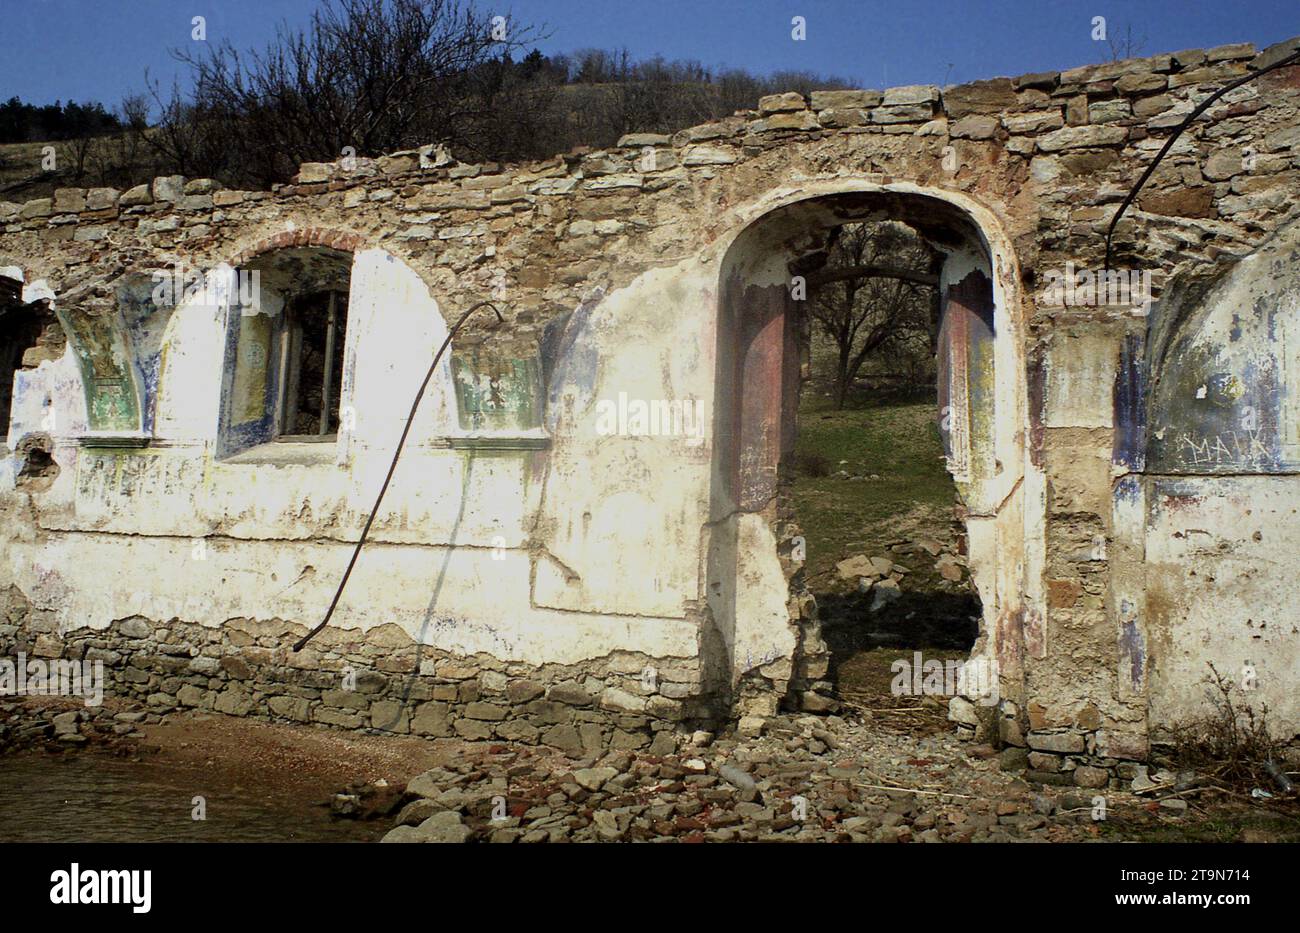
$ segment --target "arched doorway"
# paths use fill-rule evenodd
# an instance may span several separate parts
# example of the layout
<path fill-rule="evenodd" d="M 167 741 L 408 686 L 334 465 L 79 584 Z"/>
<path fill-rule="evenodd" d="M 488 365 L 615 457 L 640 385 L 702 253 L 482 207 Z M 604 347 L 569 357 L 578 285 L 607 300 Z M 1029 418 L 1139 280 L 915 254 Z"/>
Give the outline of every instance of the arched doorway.
<path fill-rule="evenodd" d="M 772 712 L 780 701 L 797 706 L 826 674 L 827 660 L 813 608 L 798 586 L 800 532 L 783 485 L 783 468 L 793 448 L 799 383 L 798 294 L 796 277 L 836 227 L 866 221 L 897 220 L 913 228 L 943 256 L 938 275 L 942 325 L 939 338 L 940 406 L 946 461 L 964 501 L 970 568 L 984 610 L 972 656 L 996 663 L 995 696 L 952 700 L 953 719 L 970 730 L 995 728 L 995 705 L 1003 716 L 1016 717 L 1023 647 L 1041 640 L 1036 586 L 1041 550 L 1041 509 L 1025 505 L 1041 499 L 1041 483 L 1024 453 L 1029 423 L 1015 258 L 992 213 L 964 196 L 905 185 L 876 185 L 839 180 L 772 195 L 749 212 L 747 225 L 730 241 L 720 265 L 710 536 L 707 561 L 707 596 L 713 630 L 704 648 L 720 662 L 707 665 L 740 714 Z"/>

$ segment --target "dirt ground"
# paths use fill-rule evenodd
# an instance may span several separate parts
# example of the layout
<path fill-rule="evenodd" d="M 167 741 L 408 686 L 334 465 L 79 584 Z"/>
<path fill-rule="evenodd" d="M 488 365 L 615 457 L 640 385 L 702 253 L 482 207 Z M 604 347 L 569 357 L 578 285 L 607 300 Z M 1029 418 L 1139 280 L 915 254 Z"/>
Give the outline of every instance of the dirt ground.
<path fill-rule="evenodd" d="M 176 832 L 164 838 L 336 841 L 374 841 L 401 824 L 411 836 L 432 816 L 453 821 L 457 838 L 491 841 L 995 841 L 1300 841 L 1300 802 L 1293 799 L 1254 800 L 1238 790 L 1214 789 L 1174 795 L 1179 807 L 1120 788 L 1098 791 L 1030 784 L 1004 767 L 1004 756 L 992 747 L 959 741 L 952 733 L 941 697 L 895 697 L 888 692 L 890 650 L 859 654 L 851 663 L 853 682 L 843 715 L 819 717 L 790 714 L 771 719 L 760 734 L 706 736 L 661 759 L 622 751 L 575 761 L 544 747 L 361 734 L 194 712 L 171 714 L 126 736 L 67 748 L 50 741 L 0 759 L 0 839 L 25 839 L 18 825 L 36 818 L 58 821 L 61 804 L 70 804 L 62 838 L 118 838 L 155 842 L 139 825 L 170 818 Z M 5 703 L 9 722 L 35 722 L 72 708 L 67 701 L 30 700 Z M 201 833 L 188 829 L 191 787 L 210 795 L 212 812 Z M 94 808 L 116 808 L 117 824 L 99 825 Z M 60 789 L 73 771 L 88 788 Z M 162 774 L 166 787 L 138 800 Z M 1105 819 L 1096 819 L 1097 796 L 1105 797 Z M 501 799 L 508 800 L 508 814 L 493 814 Z M 33 787 L 46 783 L 50 793 L 33 797 Z"/>

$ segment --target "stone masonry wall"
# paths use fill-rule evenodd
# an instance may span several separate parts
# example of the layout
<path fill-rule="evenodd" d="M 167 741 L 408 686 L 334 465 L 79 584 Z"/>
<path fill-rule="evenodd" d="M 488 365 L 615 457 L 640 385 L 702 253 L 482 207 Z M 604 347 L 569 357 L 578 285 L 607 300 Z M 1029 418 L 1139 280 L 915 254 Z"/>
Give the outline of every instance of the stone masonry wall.
<path fill-rule="evenodd" d="M 459 164 L 434 146 L 377 158 L 304 165 L 294 183 L 263 192 L 225 190 L 212 179 L 159 178 L 126 191 L 69 188 L 24 204 L 0 203 L 0 264 L 47 288 L 62 315 L 107 340 L 114 335 L 116 288 L 125 278 L 180 263 L 206 270 L 280 247 L 383 248 L 417 271 L 449 321 L 480 298 L 497 297 L 508 319 L 505 342 L 536 348 L 546 326 L 588 301 L 607 301 L 652 270 L 697 267 L 759 215 L 773 192 L 859 184 L 960 194 L 987 209 L 1014 246 L 1016 263 L 1023 304 L 1000 310 L 1025 322 L 1029 424 L 1016 427 L 1045 482 L 1025 508 L 1041 512 L 1045 545 L 1041 614 L 1006 622 L 1022 635 L 1026 702 L 1002 709 L 1001 739 L 1033 750 L 1036 770 L 1057 775 L 1086 760 L 1106 766 L 1146 756 L 1146 689 L 1121 690 L 1119 582 L 1141 558 L 1113 556 L 1114 483 L 1136 468 L 1117 452 L 1117 423 L 1108 420 L 1122 347 L 1145 331 L 1146 322 L 1110 308 L 1049 307 L 1033 297 L 1048 272 L 1067 266 L 1101 269 L 1105 230 L 1121 199 L 1180 121 L 1213 90 L 1296 49 L 1296 39 L 1259 53 L 1250 45 L 1229 45 L 946 88 L 927 86 L 774 95 L 751 111 L 671 135 L 631 134 L 606 151 L 580 150 L 528 165 Z M 298 658 L 282 647 L 314 619 L 252 624 L 234 617 L 215 628 L 162 618 L 122 617 L 110 631 L 54 631 L 15 593 L 1 647 L 111 660 L 116 684 L 159 705 L 179 704 L 334 724 L 584 745 L 664 743 L 665 727 L 708 719 L 708 702 L 637 690 L 647 665 L 660 683 L 699 683 L 700 674 L 628 649 L 575 665 L 534 666 L 446 656 L 378 626 L 365 633 L 330 630 Z M 1288 67 L 1230 93 L 1183 135 L 1117 228 L 1115 265 L 1156 271 L 1154 288 L 1235 262 L 1300 215 L 1300 69 Z M 45 536 L 40 489 L 8 490 L 0 550 Z M 1084 377 L 1105 389 L 1080 417 L 1060 390 Z M 352 527 L 338 515 L 314 518 L 308 537 L 347 541 Z M 349 664 L 367 688 L 340 695 L 339 674 Z M 821 675 L 814 669 L 798 678 L 805 689 Z"/>
<path fill-rule="evenodd" d="M 663 755 L 675 750 L 679 733 L 718 722 L 707 708 L 684 698 L 689 688 L 673 679 L 680 672 L 627 652 L 582 665 L 553 665 L 538 669 L 485 656 L 457 657 L 416 644 L 396 625 L 369 631 L 365 638 L 329 627 L 303 652 L 290 652 L 287 646 L 306 632 L 301 626 L 235 619 L 216 629 L 173 620 L 161 624 L 136 615 L 116 622 L 110 630 L 63 633 L 11 587 L 0 617 L 0 654 L 46 660 L 59 658 L 104 663 L 104 694 L 135 699 L 157 714 L 187 707 L 279 721 L 427 736 L 546 744 L 577 756 L 607 749 L 648 749 Z"/>
<path fill-rule="evenodd" d="M 392 249 L 458 306 L 489 294 L 503 277 L 513 334 L 524 340 L 553 316 L 572 311 L 580 294 L 598 284 L 610 292 L 644 269 L 688 256 L 718 235 L 734 208 L 782 181 L 854 175 L 907 181 L 974 194 L 994 208 L 1017 243 L 1023 273 L 1032 281 L 1038 267 L 1095 261 L 1113 207 L 1172 128 L 1211 90 L 1284 53 L 1294 41 L 1258 55 L 1247 43 L 981 82 L 941 90 L 933 86 L 779 95 L 762 100 L 759 110 L 667 135 L 631 134 L 610 150 L 580 150 L 536 164 L 456 164 L 434 147 L 382 157 L 303 166 L 296 183 L 261 192 L 225 190 L 213 179 L 160 178 L 129 190 L 69 188 L 23 204 L 0 202 L 0 262 L 47 281 L 63 306 L 88 315 L 103 310 L 109 284 L 128 271 L 159 268 L 180 257 L 204 269 L 273 247 L 309 243 L 349 249 L 363 243 Z M 1287 194 L 1296 181 L 1296 88 L 1289 68 L 1230 94 L 1192 129 L 1152 179 L 1121 229 L 1122 257 L 1171 272 L 1182 260 L 1210 261 L 1254 244 L 1292 207 Z M 1249 145 L 1258 156 L 1252 169 L 1242 170 L 1239 150 Z M 944 170 L 946 146 L 956 154 L 954 171 Z"/>

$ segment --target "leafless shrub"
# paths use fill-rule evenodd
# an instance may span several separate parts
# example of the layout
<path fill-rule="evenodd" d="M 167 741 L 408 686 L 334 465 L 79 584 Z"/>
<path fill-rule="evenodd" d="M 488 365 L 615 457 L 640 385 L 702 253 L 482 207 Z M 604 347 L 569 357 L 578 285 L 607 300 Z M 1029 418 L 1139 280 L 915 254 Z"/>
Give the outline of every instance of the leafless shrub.
<path fill-rule="evenodd" d="M 178 50 L 174 56 L 192 69 L 194 92 L 163 97 L 156 85 L 150 88 L 162 113 L 157 145 L 183 173 L 208 174 L 262 184 L 283 180 L 303 162 L 334 160 L 347 153 L 374 155 L 436 141 L 466 144 L 472 140 L 471 125 L 490 109 L 494 66 L 538 37 L 535 30 L 500 21 L 458 0 L 326 0 L 303 29 L 280 26 L 274 39 L 261 50 L 243 54 L 227 41 L 209 47 L 206 53 Z"/>
<path fill-rule="evenodd" d="M 1117 61 L 1139 57 L 1146 45 L 1147 38 L 1145 34 L 1135 39 L 1131 23 L 1126 23 L 1122 36 L 1113 36 L 1106 39 L 1111 61 Z"/>
<path fill-rule="evenodd" d="M 1258 711 L 1246 701 L 1239 686 L 1220 672 L 1209 662 L 1210 673 L 1205 680 L 1215 712 L 1171 729 L 1174 758 L 1179 764 L 1215 778 L 1229 786 L 1274 788 L 1274 777 L 1270 772 L 1270 763 L 1277 760 L 1281 747 L 1268 728 L 1268 706 L 1262 703 Z"/>
<path fill-rule="evenodd" d="M 816 478 L 825 477 L 831 475 L 831 465 L 829 459 L 822 454 L 806 451 L 797 451 L 793 456 L 795 469 L 803 475 Z"/>

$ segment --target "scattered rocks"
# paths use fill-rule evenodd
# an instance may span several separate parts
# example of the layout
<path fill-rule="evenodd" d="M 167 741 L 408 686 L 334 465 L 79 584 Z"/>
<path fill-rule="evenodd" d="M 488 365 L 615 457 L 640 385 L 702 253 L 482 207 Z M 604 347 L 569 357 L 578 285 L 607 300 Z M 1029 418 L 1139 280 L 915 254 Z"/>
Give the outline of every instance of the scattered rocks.
<path fill-rule="evenodd" d="M 935 568 L 942 578 L 951 582 L 960 582 L 963 576 L 961 566 L 954 557 L 946 555 L 935 563 Z"/>
<path fill-rule="evenodd" d="M 872 590 L 873 598 L 868 611 L 875 613 L 890 603 L 900 599 L 902 594 L 897 582 L 891 579 L 887 579 L 876 583 Z"/>
<path fill-rule="evenodd" d="M 856 580 L 862 577 L 872 577 L 879 576 L 871 559 L 863 555 L 857 555 L 839 562 L 836 566 L 837 572 L 842 580 Z"/>
<path fill-rule="evenodd" d="M 603 767 L 599 768 L 580 769 L 574 772 L 573 777 L 580 787 L 590 791 L 597 790 L 619 773 L 613 768 Z"/>
<path fill-rule="evenodd" d="M 1092 838 L 1087 796 L 1030 787 L 1002 767 L 1011 757 L 1024 764 L 1025 750 L 967 745 L 951 735 L 916 736 L 878 730 L 847 718 L 782 715 L 766 718 L 764 734 L 731 733 L 690 742 L 688 754 L 655 756 L 633 750 L 567 762 L 553 751 L 499 743 L 469 746 L 452 764 L 426 772 L 410 782 L 385 842 L 444 842 L 489 841 L 493 843 L 779 841 L 971 842 Z M 340 809 L 352 810 L 358 803 L 342 794 Z M 364 800 L 364 789 L 348 791 Z"/>
<path fill-rule="evenodd" d="M 448 811 L 433 814 L 417 826 L 399 825 L 384 836 L 381 841 L 387 843 L 463 843 L 468 841 L 473 834 L 472 830 L 464 824 L 459 813 Z"/>

